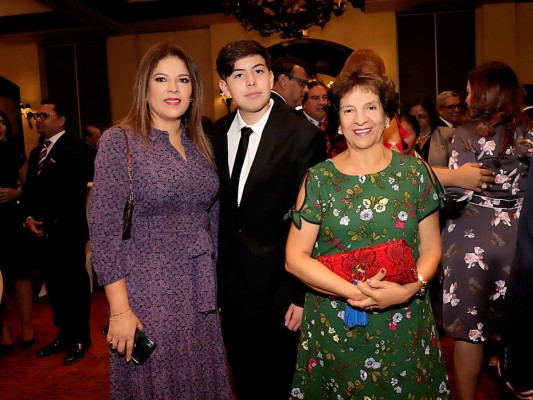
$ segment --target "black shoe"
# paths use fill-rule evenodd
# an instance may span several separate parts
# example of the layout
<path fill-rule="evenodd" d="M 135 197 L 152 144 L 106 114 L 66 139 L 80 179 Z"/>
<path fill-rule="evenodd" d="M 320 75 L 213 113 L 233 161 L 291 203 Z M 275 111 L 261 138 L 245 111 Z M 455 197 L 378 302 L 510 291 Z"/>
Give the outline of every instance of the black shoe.
<path fill-rule="evenodd" d="M 71 346 L 67 349 L 67 353 L 64 359 L 64 365 L 70 365 L 82 359 L 86 355 L 91 343 L 85 344 L 82 342 L 77 342 Z"/>
<path fill-rule="evenodd" d="M 11 352 L 14 348 L 13 344 L 8 344 L 6 345 L 0 345 L 0 357 L 5 355 Z"/>
<path fill-rule="evenodd" d="M 29 349 L 35 342 L 35 337 L 31 338 L 33 339 L 27 340 L 21 340 L 20 345 L 21 348 L 24 349 Z"/>
<path fill-rule="evenodd" d="M 40 358 L 47 357 L 58 353 L 65 349 L 66 346 L 64 342 L 63 342 L 58 339 L 55 340 L 49 345 L 41 349 L 37 352 L 37 357 Z"/>

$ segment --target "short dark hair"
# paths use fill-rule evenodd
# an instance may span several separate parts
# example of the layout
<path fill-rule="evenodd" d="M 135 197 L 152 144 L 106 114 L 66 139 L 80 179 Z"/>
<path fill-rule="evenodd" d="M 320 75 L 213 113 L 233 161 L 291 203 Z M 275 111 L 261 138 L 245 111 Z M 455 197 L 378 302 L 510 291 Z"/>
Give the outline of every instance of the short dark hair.
<path fill-rule="evenodd" d="M 311 80 L 313 81 L 309 81 L 307 85 L 308 90 L 310 90 L 315 87 L 318 86 L 322 86 L 325 90 L 326 88 L 326 93 L 328 90 L 328 88 L 322 81 L 318 80 Z M 307 91 L 304 95 L 302 102 L 302 104 L 306 103 L 306 102 L 308 99 L 308 93 Z"/>
<path fill-rule="evenodd" d="M 238 41 L 234 41 L 227 44 L 219 51 L 216 62 L 217 71 L 221 79 L 225 80 L 229 76 L 231 75 L 234 70 L 236 62 L 241 59 L 252 56 L 258 55 L 264 58 L 267 69 L 271 70 L 271 57 L 268 49 L 263 46 L 258 42 L 254 40 L 240 40 Z"/>
<path fill-rule="evenodd" d="M 355 88 L 367 88 L 379 97 L 381 104 L 386 115 L 392 118 L 395 112 L 396 103 L 395 98 L 395 87 L 393 82 L 385 75 L 377 73 L 372 66 L 368 68 L 363 64 L 355 69 L 344 74 L 332 85 L 332 95 L 331 102 L 334 108 L 339 111 L 340 100 Z"/>
<path fill-rule="evenodd" d="M 68 114 L 67 110 L 65 106 L 62 102 L 60 102 L 55 99 L 44 99 L 46 100 L 42 100 L 40 104 L 43 105 L 52 105 L 54 106 L 54 110 L 58 116 L 59 117 L 63 117 L 68 118 Z"/>
<path fill-rule="evenodd" d="M 82 137 L 84 140 L 88 137 L 92 137 L 92 133 L 90 129 L 91 128 L 95 128 L 101 131 L 100 128 L 94 125 L 90 124 L 83 127 L 81 133 Z"/>
<path fill-rule="evenodd" d="M 303 68 L 308 72 L 308 66 L 306 62 L 293 56 L 287 55 L 281 57 L 274 60 L 272 64 L 272 70 L 274 77 L 274 83 L 278 80 L 280 75 L 283 74 L 287 76 L 291 76 L 293 69 L 295 65 L 299 66 Z"/>

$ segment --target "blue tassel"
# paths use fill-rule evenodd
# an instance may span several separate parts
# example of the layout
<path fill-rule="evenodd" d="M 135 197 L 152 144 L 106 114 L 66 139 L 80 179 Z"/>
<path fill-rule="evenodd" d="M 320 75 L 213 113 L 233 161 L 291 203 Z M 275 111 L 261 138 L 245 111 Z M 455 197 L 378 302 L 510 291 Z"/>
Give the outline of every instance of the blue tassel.
<path fill-rule="evenodd" d="M 367 313 L 365 311 L 361 311 L 352 307 L 351 305 L 347 304 L 345 309 L 344 316 L 344 323 L 350 330 L 356 326 L 366 326 L 368 323 Z M 354 281 L 355 286 L 359 281 Z"/>

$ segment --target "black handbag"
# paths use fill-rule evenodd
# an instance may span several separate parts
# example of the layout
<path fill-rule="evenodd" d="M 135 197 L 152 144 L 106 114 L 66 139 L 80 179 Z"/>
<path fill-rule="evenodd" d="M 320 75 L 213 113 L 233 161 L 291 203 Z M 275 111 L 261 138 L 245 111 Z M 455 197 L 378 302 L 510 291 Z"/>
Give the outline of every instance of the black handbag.
<path fill-rule="evenodd" d="M 135 202 L 134 203 L 133 182 L 133 170 L 130 150 L 128 138 L 126 133 L 124 129 L 121 129 L 125 139 L 127 158 L 127 165 L 129 180 L 129 192 L 128 199 L 125 205 L 123 216 L 123 227 L 122 240 L 126 240 L 130 238 L 131 234 L 131 228 L 133 213 Z"/>

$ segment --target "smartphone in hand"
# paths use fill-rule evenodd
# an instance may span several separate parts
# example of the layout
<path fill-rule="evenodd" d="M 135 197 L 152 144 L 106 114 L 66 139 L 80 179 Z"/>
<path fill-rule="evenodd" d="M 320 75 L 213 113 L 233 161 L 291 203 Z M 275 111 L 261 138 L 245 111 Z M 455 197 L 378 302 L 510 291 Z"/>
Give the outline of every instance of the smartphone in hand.
<path fill-rule="evenodd" d="M 154 341 L 147 337 L 145 333 L 137 328 L 135 332 L 133 352 L 132 353 L 132 359 L 136 364 L 141 365 L 147 360 L 156 347 L 156 343 Z"/>

